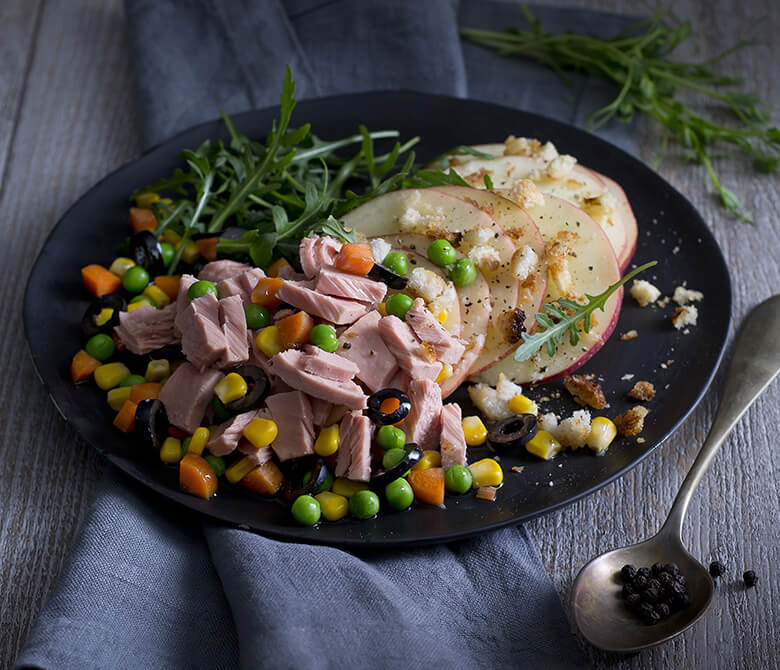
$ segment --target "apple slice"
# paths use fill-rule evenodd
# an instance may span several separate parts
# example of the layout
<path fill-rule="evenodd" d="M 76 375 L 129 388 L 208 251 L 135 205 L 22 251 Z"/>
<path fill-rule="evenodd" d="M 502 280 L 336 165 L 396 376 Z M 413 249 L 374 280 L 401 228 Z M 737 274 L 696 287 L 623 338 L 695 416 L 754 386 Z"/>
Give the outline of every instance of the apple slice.
<path fill-rule="evenodd" d="M 598 294 L 620 279 L 620 270 L 612 247 L 600 226 L 582 211 L 564 200 L 551 196 L 545 196 L 545 204 L 526 210 L 536 223 L 546 243 L 549 264 L 555 253 L 556 240 L 564 240 L 569 252 L 563 265 L 557 265 L 548 282 L 545 304 L 565 295 L 571 298 Z M 607 302 L 604 312 L 596 311 L 589 334 L 583 333 L 579 343 L 573 347 L 565 335 L 555 355 L 550 358 L 544 347 L 530 360 L 519 362 L 508 356 L 476 376 L 472 375 L 472 380 L 495 385 L 501 372 L 517 384 L 534 384 L 553 379 L 570 372 L 583 364 L 598 351 L 614 329 L 618 318 L 622 297 L 622 289 L 615 292 Z"/>

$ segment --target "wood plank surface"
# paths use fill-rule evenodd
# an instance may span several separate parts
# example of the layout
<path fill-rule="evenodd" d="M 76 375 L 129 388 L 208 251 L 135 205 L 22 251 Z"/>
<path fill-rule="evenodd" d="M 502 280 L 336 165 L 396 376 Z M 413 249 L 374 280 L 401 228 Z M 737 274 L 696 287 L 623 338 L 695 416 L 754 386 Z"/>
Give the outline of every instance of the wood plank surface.
<path fill-rule="evenodd" d="M 0 9 L 0 198 L 5 279 L 0 285 L 0 302 L 5 305 L 0 359 L 6 382 L 0 392 L 0 646 L 0 668 L 10 666 L 57 575 L 88 504 L 103 464 L 100 458 L 81 444 L 57 414 L 37 379 L 24 346 L 19 306 L 30 264 L 52 226 L 72 202 L 94 182 L 138 153 L 141 147 L 131 92 L 131 62 L 126 51 L 121 0 L 5 0 Z M 691 553 L 707 562 L 716 558 L 728 564 L 729 576 L 719 588 L 710 612 L 695 627 L 665 646 L 629 657 L 617 657 L 583 646 L 595 668 L 778 668 L 778 513 L 779 506 L 776 431 L 780 421 L 780 393 L 777 381 L 742 420 L 697 492 L 684 530 Z M 577 570 L 594 554 L 644 538 L 657 530 L 707 431 L 714 411 L 722 373 L 698 409 L 666 445 L 621 479 L 580 502 L 527 524 L 564 603 Z M 732 268 L 735 324 L 756 304 L 778 291 L 780 239 L 778 177 L 757 175 L 749 166 L 722 161 L 717 164 L 724 182 L 745 198 L 760 224 L 754 229 L 737 222 L 718 205 L 704 171 L 672 156 L 660 167 L 661 174 L 690 199 L 709 222 Z M 710 56 L 739 38 L 752 35 L 764 44 L 731 57 L 729 67 L 746 78 L 747 86 L 778 106 L 780 7 L 775 0 L 697 2 L 681 0 L 673 8 L 680 17 L 694 19 L 698 58 Z M 648 9 L 630 0 L 569 0 L 541 3 L 556 4 L 635 14 Z M 644 125 L 641 138 L 644 159 L 651 161 L 661 141 L 658 134 Z M 747 590 L 737 581 L 743 570 L 753 568 L 762 579 L 757 589 Z"/>

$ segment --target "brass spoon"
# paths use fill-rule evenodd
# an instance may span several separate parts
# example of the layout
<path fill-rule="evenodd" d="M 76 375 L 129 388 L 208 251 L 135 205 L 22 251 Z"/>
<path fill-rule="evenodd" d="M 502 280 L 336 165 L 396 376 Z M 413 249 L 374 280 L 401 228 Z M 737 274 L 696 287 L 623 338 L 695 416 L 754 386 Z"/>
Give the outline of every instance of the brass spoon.
<path fill-rule="evenodd" d="M 583 567 L 573 584 L 571 602 L 575 622 L 583 635 L 594 646 L 609 651 L 625 653 L 634 652 L 668 641 L 691 626 L 705 613 L 712 599 L 714 583 L 706 568 L 693 557 L 682 544 L 681 531 L 688 505 L 696 488 L 723 442 L 741 416 L 780 371 L 780 295 L 776 295 L 753 309 L 745 321 L 737 338 L 734 354 L 724 387 L 720 405 L 710 432 L 680 489 L 665 523 L 657 535 L 641 543 L 610 551 L 593 559 Z M 646 625 L 628 610 L 621 595 L 621 581 L 618 574 L 623 565 L 649 566 L 657 562 L 677 564 L 686 581 L 691 603 L 655 625 Z"/>

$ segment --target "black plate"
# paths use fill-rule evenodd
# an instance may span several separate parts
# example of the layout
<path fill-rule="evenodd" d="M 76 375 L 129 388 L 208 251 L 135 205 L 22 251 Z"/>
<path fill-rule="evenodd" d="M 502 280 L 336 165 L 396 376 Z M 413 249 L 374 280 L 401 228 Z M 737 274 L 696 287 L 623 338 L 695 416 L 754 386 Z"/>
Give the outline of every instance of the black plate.
<path fill-rule="evenodd" d="M 181 164 L 179 149 L 196 147 L 205 139 L 227 137 L 221 122 L 215 121 L 187 130 L 110 175 L 85 194 L 58 222 L 36 260 L 24 298 L 24 323 L 33 361 L 62 416 L 91 444 L 121 469 L 158 492 L 196 511 L 279 538 L 354 546 L 410 546 L 461 538 L 544 514 L 594 492 L 635 465 L 666 440 L 701 399 L 721 358 L 730 321 L 731 289 L 726 263 L 706 225 L 689 201 L 645 165 L 609 143 L 573 127 L 529 113 L 473 101 L 403 92 L 341 96 L 300 103 L 293 121 L 311 122 L 316 133 L 326 138 L 347 136 L 362 122 L 374 129 L 397 128 L 405 138 L 419 135 L 418 159 L 430 159 L 455 145 L 500 141 L 510 133 L 552 140 L 561 151 L 577 156 L 583 163 L 617 180 L 625 189 L 641 227 L 634 263 L 659 259 L 649 278 L 668 296 L 682 281 L 705 293 L 698 324 L 687 336 L 672 329 L 668 316 L 674 307 L 640 309 L 627 297 L 616 333 L 638 329 L 639 340 L 622 341 L 616 336 L 583 368 L 600 376 L 612 407 L 605 413 L 613 416 L 629 407 L 624 394 L 637 379 L 654 381 L 659 395 L 651 404 L 641 444 L 635 438 L 616 441 L 603 457 L 584 449 L 544 463 L 526 454 L 502 458 L 506 479 L 494 503 L 478 501 L 473 496 L 447 497 L 446 509 L 422 507 L 403 513 L 390 513 L 368 521 L 345 520 L 308 529 L 295 525 L 286 506 L 256 498 L 240 490 L 222 490 L 214 500 L 206 501 L 178 492 L 174 470 L 133 458 L 129 440 L 113 428 L 103 393 L 91 385 L 73 386 L 68 375 L 69 359 L 81 347 L 79 321 L 88 301 L 80 281 L 79 268 L 90 263 L 110 263 L 127 231 L 128 195 L 136 188 L 164 176 Z M 236 126 L 251 137 L 263 137 L 279 110 L 269 109 L 236 115 Z M 569 413 L 577 407 L 563 395 L 546 406 Z M 530 392 L 537 397 L 548 395 L 560 387 L 555 383 Z M 520 474 L 509 469 L 516 465 L 526 466 Z M 620 379 L 627 374 L 636 375 L 632 381 Z"/>

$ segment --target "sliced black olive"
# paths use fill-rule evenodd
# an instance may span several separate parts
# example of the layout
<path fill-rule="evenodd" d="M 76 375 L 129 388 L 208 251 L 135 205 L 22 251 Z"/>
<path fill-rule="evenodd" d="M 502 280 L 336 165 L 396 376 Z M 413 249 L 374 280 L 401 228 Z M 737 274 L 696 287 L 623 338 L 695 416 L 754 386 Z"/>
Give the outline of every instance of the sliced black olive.
<path fill-rule="evenodd" d="M 411 403 L 408 395 L 398 389 L 392 388 L 381 389 L 368 397 L 367 404 L 368 407 L 365 413 L 375 424 L 382 425 L 391 425 L 397 423 L 402 420 L 408 415 L 411 408 Z M 391 398 L 396 398 L 399 402 L 398 408 L 392 413 L 386 414 L 381 411 L 381 406 L 384 401 Z"/>
<path fill-rule="evenodd" d="M 247 392 L 245 396 L 229 403 L 225 405 L 225 409 L 232 414 L 239 414 L 256 408 L 267 396 L 270 390 L 270 381 L 267 375 L 260 367 L 253 365 L 244 365 L 236 368 L 231 371 L 241 376 L 247 382 Z"/>
<path fill-rule="evenodd" d="M 143 447 L 159 450 L 168 436 L 169 422 L 166 409 L 162 402 L 157 399 L 148 399 L 140 402 L 137 407 L 134 428 L 134 433 L 139 439 Z"/>
<path fill-rule="evenodd" d="M 407 284 L 407 278 L 394 272 L 394 271 L 378 263 L 374 263 L 373 267 L 366 276 L 375 281 L 385 283 L 389 288 L 399 290 L 404 289 Z"/>
<path fill-rule="evenodd" d="M 302 495 L 313 495 L 325 483 L 328 473 L 324 460 L 317 456 L 313 461 L 306 459 L 298 459 L 286 474 L 282 490 L 282 497 L 288 501 L 293 501 Z M 311 476 L 306 479 L 307 473 Z"/>
<path fill-rule="evenodd" d="M 87 309 L 81 321 L 81 328 L 84 338 L 87 339 L 97 334 L 101 333 L 112 334 L 115 326 L 119 325 L 119 312 L 126 309 L 126 300 L 118 293 L 103 295 L 92 302 Z M 101 326 L 96 325 L 96 319 L 100 313 L 105 307 L 113 310 L 112 316 L 106 323 Z"/>
<path fill-rule="evenodd" d="M 137 232 L 131 239 L 130 244 L 130 257 L 137 264 L 145 268 L 152 278 L 156 276 L 165 274 L 165 268 L 162 257 L 162 252 L 157 238 L 148 230 Z"/>
<path fill-rule="evenodd" d="M 537 433 L 537 417 L 532 414 L 520 414 L 500 421 L 490 425 L 488 439 L 491 443 L 500 448 L 522 446 L 533 438 Z"/>
<path fill-rule="evenodd" d="M 371 487 L 378 490 L 382 490 L 390 483 L 404 476 L 411 467 L 421 460 L 423 456 L 423 451 L 416 443 L 407 443 L 403 449 L 407 452 L 406 457 L 390 469 L 380 469 L 373 474 L 370 483 Z"/>

